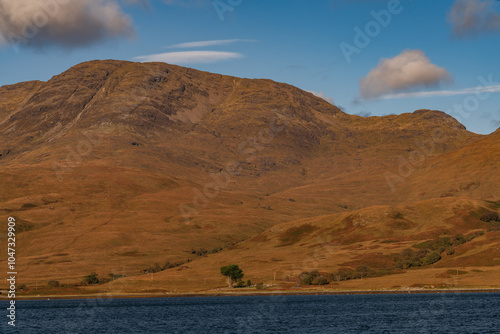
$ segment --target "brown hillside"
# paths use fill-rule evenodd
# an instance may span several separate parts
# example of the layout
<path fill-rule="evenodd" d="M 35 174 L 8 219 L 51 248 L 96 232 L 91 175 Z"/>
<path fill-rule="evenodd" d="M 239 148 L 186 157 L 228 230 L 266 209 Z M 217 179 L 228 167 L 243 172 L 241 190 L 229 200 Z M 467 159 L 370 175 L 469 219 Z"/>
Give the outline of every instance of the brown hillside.
<path fill-rule="evenodd" d="M 489 136 L 479 136 L 469 132 L 453 118 L 439 111 L 424 110 L 393 116 L 364 118 L 347 114 L 323 100 L 292 86 L 271 81 L 234 78 L 161 63 L 137 63 L 107 60 L 82 63 L 46 82 L 27 82 L 0 88 L 0 219 L 5 225 L 9 216 L 14 216 L 22 227 L 18 232 L 19 271 L 26 283 L 54 279 L 76 282 L 93 270 L 103 275 L 122 271 L 131 276 L 156 263 L 174 262 L 196 257 L 192 250 L 225 248 L 254 237 L 277 240 L 266 235 L 276 225 L 334 215 L 346 215 L 375 206 L 406 204 L 450 196 L 480 200 L 498 200 L 498 132 Z M 450 201 L 438 200 L 443 211 L 451 210 Z M 430 224 L 421 217 L 414 224 Z M 295 248 L 301 243 L 288 240 Z M 392 233 L 389 227 L 379 233 Z M 345 233 L 344 238 L 356 238 Z"/>

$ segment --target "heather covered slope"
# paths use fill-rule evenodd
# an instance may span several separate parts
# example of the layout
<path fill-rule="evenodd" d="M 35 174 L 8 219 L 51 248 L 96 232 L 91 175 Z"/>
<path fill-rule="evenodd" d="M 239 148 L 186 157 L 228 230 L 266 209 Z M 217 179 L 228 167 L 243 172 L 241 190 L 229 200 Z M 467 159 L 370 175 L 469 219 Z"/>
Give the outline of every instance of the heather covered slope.
<path fill-rule="evenodd" d="M 460 198 L 444 198 L 421 201 L 408 206 L 375 206 L 347 213 L 340 213 L 308 218 L 276 225 L 272 228 L 252 238 L 219 253 L 196 258 L 184 266 L 163 271 L 154 275 L 155 282 L 151 282 L 151 277 L 139 276 L 121 280 L 102 286 L 101 291 L 151 291 L 154 287 L 166 291 L 197 291 L 224 286 L 224 279 L 217 274 L 218 269 L 225 264 L 236 262 L 245 270 L 247 278 L 271 285 L 278 283 L 285 289 L 295 289 L 301 273 L 316 270 L 326 276 L 337 273 L 341 269 L 346 272 L 353 271 L 360 267 L 366 267 L 373 277 L 332 282 L 328 288 L 339 289 L 369 289 L 414 287 L 469 288 L 476 287 L 487 288 L 498 287 L 498 278 L 500 274 L 499 223 L 481 221 L 481 215 L 500 206 L 498 203 Z M 406 268 L 394 260 L 398 255 L 410 249 L 416 253 L 433 246 L 435 240 L 449 240 L 454 246 L 447 245 L 440 260 L 430 265 Z M 458 270 L 461 276 L 454 277 Z"/>
<path fill-rule="evenodd" d="M 82 63 L 46 82 L 27 82 L 0 88 L 0 215 L 5 218 L 13 215 L 20 223 L 18 250 L 22 276 L 27 283 L 55 279 L 77 282 L 86 274 L 95 271 L 103 275 L 114 272 L 125 272 L 132 277 L 153 264 L 194 258 L 192 250 L 225 248 L 269 231 L 276 225 L 332 215 L 347 215 L 373 206 L 421 203 L 434 198 L 460 197 L 472 201 L 499 200 L 498 177 L 498 132 L 488 136 L 480 136 L 469 132 L 453 118 L 439 111 L 421 110 L 394 116 L 364 118 L 347 114 L 323 100 L 292 86 L 271 81 L 234 78 L 161 63 L 142 64 L 110 60 Z M 446 200 L 439 200 L 444 211 L 452 209 Z M 417 224 L 431 224 L 422 218 L 415 218 Z"/>

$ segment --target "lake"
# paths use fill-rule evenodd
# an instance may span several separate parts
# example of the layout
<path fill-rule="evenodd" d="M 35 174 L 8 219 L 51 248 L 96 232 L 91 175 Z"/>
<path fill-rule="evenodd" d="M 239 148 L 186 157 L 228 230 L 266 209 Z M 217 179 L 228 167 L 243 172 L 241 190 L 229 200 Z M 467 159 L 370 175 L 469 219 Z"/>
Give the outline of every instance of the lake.
<path fill-rule="evenodd" d="M 4 313 L 1 326 L 2 333 L 48 333 L 52 334 L 67 333 L 246 333 L 413 333 L 500 333 L 500 293 L 446 294 L 435 294 L 322 295 L 318 296 L 256 296 L 165 298 L 52 300 L 16 301 L 17 311 L 16 328 L 7 325 L 7 301 L 0 302 Z"/>

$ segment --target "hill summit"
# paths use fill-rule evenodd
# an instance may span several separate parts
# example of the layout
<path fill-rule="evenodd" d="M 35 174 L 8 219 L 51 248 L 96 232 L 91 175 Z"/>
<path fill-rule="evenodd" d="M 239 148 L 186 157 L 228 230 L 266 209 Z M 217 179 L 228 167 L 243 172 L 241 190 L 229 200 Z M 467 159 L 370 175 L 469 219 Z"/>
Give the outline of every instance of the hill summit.
<path fill-rule="evenodd" d="M 290 85 L 262 79 L 245 79 L 209 73 L 163 63 L 140 63 L 106 60 L 79 64 L 45 82 L 31 81 L 0 87 L 0 179 L 4 182 L 0 192 L 0 209 L 4 217 L 13 216 L 18 220 L 20 271 L 27 284 L 57 279 L 77 284 L 86 273 L 98 272 L 102 277 L 114 272 L 138 278 L 127 283 L 131 291 L 144 291 L 143 270 L 156 263 L 192 261 L 186 269 L 173 275 L 183 282 L 193 274 L 210 276 L 208 287 L 218 286 L 220 278 L 211 274 L 221 263 L 238 261 L 241 267 L 254 268 L 248 273 L 266 280 L 271 268 L 282 271 L 300 266 L 317 236 L 332 233 L 331 243 L 352 247 L 370 242 L 378 245 L 393 234 L 398 236 L 396 247 L 380 249 L 384 255 L 441 235 L 489 229 L 478 217 L 486 210 L 498 212 L 499 188 L 499 131 L 487 136 L 476 135 L 445 113 L 433 110 L 419 110 L 398 115 L 365 118 L 348 114 L 320 98 Z M 494 231 L 477 238 L 477 250 L 491 250 L 499 236 Z M 483 255 L 485 265 L 498 265 L 498 250 Z M 324 265 L 333 271 L 346 265 L 347 261 Z M 354 264 L 369 261 L 369 256 L 361 252 Z M 363 225 L 352 225 L 358 216 L 368 217 Z M 273 251 L 282 254 L 283 260 L 273 262 Z M 397 215 L 401 211 L 405 221 L 383 215 Z M 366 225 L 371 221 L 379 225 L 371 231 Z M 401 224 L 408 227 L 402 235 L 397 232 Z M 254 257 L 261 249 L 268 249 L 259 259 Z M 161 273 L 167 285 L 167 271 Z M 339 256 L 353 256 L 342 251 Z M 193 290 L 194 282 L 185 289 Z"/>

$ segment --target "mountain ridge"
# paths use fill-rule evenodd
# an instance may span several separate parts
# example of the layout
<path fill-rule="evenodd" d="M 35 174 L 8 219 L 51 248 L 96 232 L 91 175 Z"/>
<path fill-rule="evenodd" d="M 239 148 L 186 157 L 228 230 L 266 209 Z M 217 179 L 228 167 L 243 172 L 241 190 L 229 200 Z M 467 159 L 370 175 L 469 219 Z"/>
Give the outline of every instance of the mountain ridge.
<path fill-rule="evenodd" d="M 0 176 L 4 185 L 0 191 L 0 208 L 2 216 L 12 215 L 25 226 L 19 251 L 26 264 L 21 271 L 27 283 L 60 278 L 75 283 L 85 274 L 96 270 L 103 275 L 122 270 L 138 276 L 144 268 L 157 262 L 193 259 L 192 249 L 230 248 L 234 244 L 267 233 L 275 226 L 299 220 L 371 209 L 382 205 L 397 206 L 436 200 L 449 210 L 450 198 L 474 201 L 498 201 L 498 160 L 489 158 L 499 151 L 498 132 L 483 136 L 472 133 L 450 116 L 440 111 L 423 109 L 398 115 L 365 118 L 347 114 L 320 98 L 292 86 L 265 79 L 240 79 L 162 63 L 138 63 L 107 60 L 79 64 L 45 82 L 35 81 L 0 87 Z"/>

